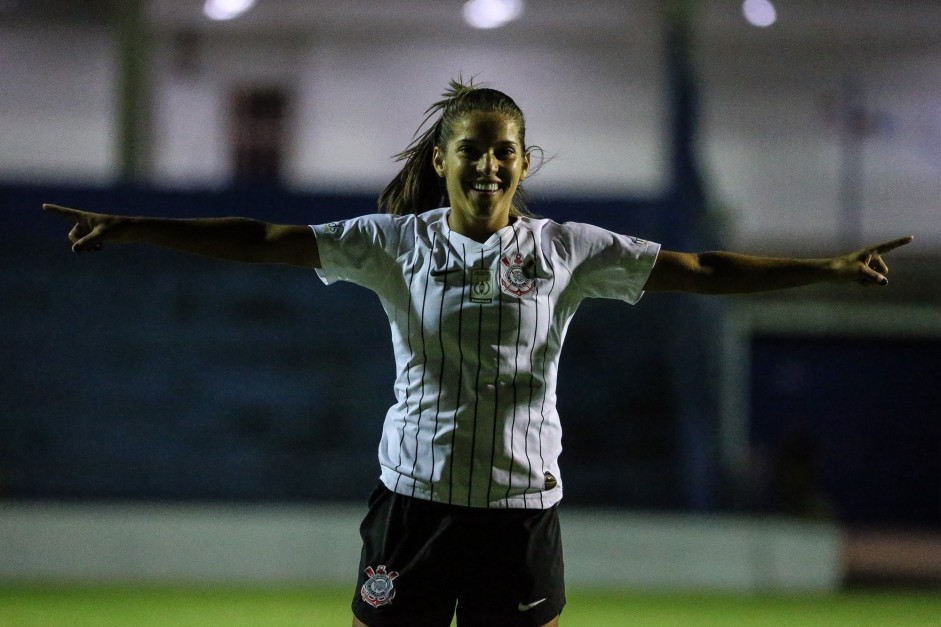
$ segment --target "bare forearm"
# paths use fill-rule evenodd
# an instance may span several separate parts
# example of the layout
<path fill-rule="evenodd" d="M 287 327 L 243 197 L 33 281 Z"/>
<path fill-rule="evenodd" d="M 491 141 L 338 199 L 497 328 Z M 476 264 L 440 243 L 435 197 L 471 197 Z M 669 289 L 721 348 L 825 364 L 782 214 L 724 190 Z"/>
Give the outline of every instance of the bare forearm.
<path fill-rule="evenodd" d="M 886 285 L 888 268 L 882 258 L 883 254 L 911 242 L 911 236 L 854 251 L 848 254 L 829 258 L 805 259 L 755 256 L 728 252 L 685 253 L 662 250 L 644 288 L 651 291 L 681 291 L 704 294 L 722 294 L 749 293 L 798 287 L 816 283 L 856 281 L 862 284 Z"/>
<path fill-rule="evenodd" d="M 264 254 L 268 223 L 246 218 L 167 219 L 140 217 L 119 217 L 114 226 L 113 241 L 146 243 L 184 252 L 216 258 L 245 262 L 265 262 Z"/>
<path fill-rule="evenodd" d="M 189 253 L 222 259 L 253 263 L 279 263 L 309 267 L 319 267 L 320 263 L 315 236 L 310 228 L 304 225 L 280 225 L 239 217 L 183 219 L 120 216 L 83 211 L 52 204 L 44 204 L 43 209 L 60 215 L 76 223 L 69 235 L 75 252 L 99 250 L 107 242 L 142 242 Z"/>
<path fill-rule="evenodd" d="M 750 293 L 799 287 L 822 282 L 835 282 L 843 279 L 834 259 L 797 259 L 753 256 L 727 252 L 705 252 L 696 256 L 702 280 L 697 283 L 699 293 L 716 294 Z"/>
<path fill-rule="evenodd" d="M 307 226 L 273 224 L 248 218 L 234 217 L 188 219 L 122 218 L 124 225 L 118 229 L 118 240 L 139 241 L 180 251 L 221 259 L 252 263 L 278 263 L 309 267 L 319 267 L 319 258 L 313 233 Z"/>

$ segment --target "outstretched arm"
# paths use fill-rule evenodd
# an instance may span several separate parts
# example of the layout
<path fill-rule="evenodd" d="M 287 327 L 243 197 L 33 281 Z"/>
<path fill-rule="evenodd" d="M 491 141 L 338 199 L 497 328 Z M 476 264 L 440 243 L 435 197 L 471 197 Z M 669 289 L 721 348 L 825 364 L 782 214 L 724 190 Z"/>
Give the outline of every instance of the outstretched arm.
<path fill-rule="evenodd" d="M 62 216 L 76 224 L 68 234 L 74 252 L 100 250 L 105 242 L 141 242 L 208 257 L 252 263 L 277 263 L 316 268 L 321 267 L 315 235 L 308 226 L 273 224 L 252 219 L 231 217 L 223 218 L 176 219 L 118 216 L 83 211 L 51 204 L 44 204 L 42 209 Z"/>
<path fill-rule="evenodd" d="M 882 256 L 894 249 L 909 243 L 913 238 L 909 236 L 858 250 L 843 256 L 817 259 L 797 259 L 755 256 L 724 252 L 686 253 L 661 251 L 645 286 L 647 291 L 680 291 L 704 294 L 721 294 L 748 293 L 797 287 L 816 283 L 854 281 L 866 285 L 886 285 L 888 268 Z"/>

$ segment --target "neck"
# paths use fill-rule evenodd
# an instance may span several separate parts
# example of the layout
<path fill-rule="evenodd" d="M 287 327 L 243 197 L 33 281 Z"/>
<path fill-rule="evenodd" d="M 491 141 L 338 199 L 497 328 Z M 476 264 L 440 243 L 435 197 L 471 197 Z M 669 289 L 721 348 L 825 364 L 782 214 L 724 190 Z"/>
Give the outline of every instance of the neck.
<path fill-rule="evenodd" d="M 495 216 L 489 220 L 465 220 L 454 211 L 449 211 L 447 219 L 448 227 L 453 231 L 480 243 L 486 242 L 492 235 L 515 221 L 515 216 Z"/>

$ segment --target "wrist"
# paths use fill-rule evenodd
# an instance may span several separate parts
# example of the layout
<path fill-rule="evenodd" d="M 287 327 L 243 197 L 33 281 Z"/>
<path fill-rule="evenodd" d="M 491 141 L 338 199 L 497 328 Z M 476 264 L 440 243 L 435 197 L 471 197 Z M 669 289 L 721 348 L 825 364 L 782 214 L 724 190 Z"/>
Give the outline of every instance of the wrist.
<path fill-rule="evenodd" d="M 826 281 L 831 282 L 841 282 L 855 278 L 857 274 L 854 260 L 843 256 L 822 260 L 822 266 L 825 273 Z"/>
<path fill-rule="evenodd" d="M 145 227 L 143 219 L 135 217 L 115 216 L 110 216 L 107 226 L 107 238 L 112 241 L 120 243 L 127 243 L 139 241 L 145 239 L 144 230 Z"/>

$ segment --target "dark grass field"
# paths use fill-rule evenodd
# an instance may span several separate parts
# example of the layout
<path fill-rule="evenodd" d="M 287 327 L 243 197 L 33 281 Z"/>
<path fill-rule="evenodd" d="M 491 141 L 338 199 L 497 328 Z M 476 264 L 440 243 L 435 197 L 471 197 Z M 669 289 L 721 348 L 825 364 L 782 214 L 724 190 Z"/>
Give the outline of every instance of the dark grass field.
<path fill-rule="evenodd" d="M 4 627 L 239 627 L 255 627 L 299 625 L 348 626 L 351 622 L 347 589 L 334 588 L 291 589 L 144 587 L 119 586 L 105 587 L 7 586 L 0 587 L 0 624 Z M 860 592 L 831 595 L 774 596 L 719 594 L 650 594 L 578 590 L 569 592 L 569 603 L 561 619 L 564 627 L 595 627 L 615 625 L 706 627 L 802 627 L 806 626 L 941 627 L 941 592 Z"/>

